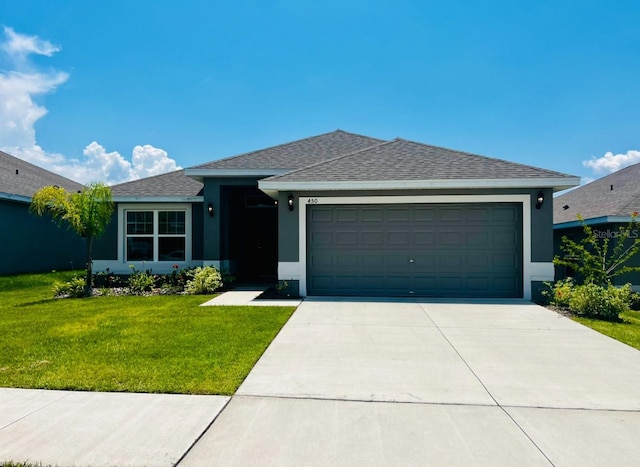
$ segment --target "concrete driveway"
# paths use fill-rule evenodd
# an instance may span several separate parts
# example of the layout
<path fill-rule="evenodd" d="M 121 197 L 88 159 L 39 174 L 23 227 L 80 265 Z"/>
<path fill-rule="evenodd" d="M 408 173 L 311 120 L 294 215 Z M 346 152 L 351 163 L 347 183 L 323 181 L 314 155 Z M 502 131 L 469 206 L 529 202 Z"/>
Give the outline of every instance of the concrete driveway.
<path fill-rule="evenodd" d="M 523 301 L 450 303 L 445 301 L 316 299 L 309 298 L 299 307 L 233 397 L 208 396 L 85 393 L 0 389 L 0 460 L 33 461 L 56 465 L 207 466 L 298 466 L 311 465 L 342 466 L 438 465 L 535 466 L 637 466 L 640 454 L 640 352 L 579 325 L 548 310 Z"/>
<path fill-rule="evenodd" d="M 182 461 L 180 466 L 223 465 L 383 465 L 551 465 L 562 466 L 637 465 L 640 453 L 640 352 L 543 308 L 523 301 L 457 303 L 439 302 L 320 299 L 306 299 L 263 356 L 217 420 Z"/>

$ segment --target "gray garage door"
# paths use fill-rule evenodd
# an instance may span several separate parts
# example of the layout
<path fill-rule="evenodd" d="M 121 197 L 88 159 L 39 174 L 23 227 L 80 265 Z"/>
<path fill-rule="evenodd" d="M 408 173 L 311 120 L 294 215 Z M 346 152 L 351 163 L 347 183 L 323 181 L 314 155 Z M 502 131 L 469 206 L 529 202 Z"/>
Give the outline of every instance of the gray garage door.
<path fill-rule="evenodd" d="M 420 296 L 447 297 L 522 297 L 522 209 L 519 203 L 491 203 L 485 204 L 369 205 L 325 205 L 309 206 L 307 216 L 307 286 L 309 295 Z"/>

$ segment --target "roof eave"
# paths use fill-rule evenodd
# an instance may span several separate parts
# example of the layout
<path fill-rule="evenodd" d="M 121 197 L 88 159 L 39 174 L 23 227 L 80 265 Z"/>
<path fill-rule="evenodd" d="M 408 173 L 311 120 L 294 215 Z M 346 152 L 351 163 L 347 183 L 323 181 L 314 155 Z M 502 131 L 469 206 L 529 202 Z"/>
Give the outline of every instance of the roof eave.
<path fill-rule="evenodd" d="M 217 178 L 228 178 L 251 177 L 267 177 L 285 174 L 291 171 L 291 169 L 211 169 L 193 168 L 191 169 L 185 169 L 185 175 L 198 181 L 203 183 L 203 179 L 208 177 Z"/>
<path fill-rule="evenodd" d="M 581 180 L 577 177 L 569 177 L 557 178 L 474 179 L 419 180 L 360 181 L 297 181 L 259 180 L 258 185 L 261 190 L 269 194 L 279 191 L 307 191 L 311 190 L 328 191 L 363 190 L 389 190 L 412 189 L 468 189 L 501 188 L 551 188 L 555 191 L 559 191 L 579 185 Z"/>
<path fill-rule="evenodd" d="M 0 199 L 4 199 L 14 201 L 22 202 L 26 203 L 30 203 L 32 198 L 28 196 L 20 195 L 17 194 L 0 192 Z"/>
<path fill-rule="evenodd" d="M 113 196 L 112 198 L 115 203 L 128 203 L 132 202 L 141 203 L 166 203 L 203 202 L 205 197 L 201 196 Z"/>
<path fill-rule="evenodd" d="M 586 225 L 594 225 L 610 223 L 627 223 L 633 220 L 633 216 L 602 216 L 583 220 Z M 582 226 L 582 222 L 578 220 L 572 220 L 574 221 L 569 221 L 557 223 L 554 224 L 553 229 L 556 230 L 571 228 L 580 227 Z"/>

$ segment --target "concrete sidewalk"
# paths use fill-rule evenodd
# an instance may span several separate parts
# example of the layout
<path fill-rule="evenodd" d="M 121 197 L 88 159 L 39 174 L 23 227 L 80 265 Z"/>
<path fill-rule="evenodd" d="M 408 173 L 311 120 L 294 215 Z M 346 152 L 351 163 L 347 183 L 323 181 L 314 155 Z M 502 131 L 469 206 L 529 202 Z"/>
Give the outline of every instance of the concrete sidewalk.
<path fill-rule="evenodd" d="M 177 462 L 206 430 L 228 401 L 230 397 L 214 396 L 115 393 L 79 392 L 15 389 L 1 388 L 0 393 L 0 461 L 28 462 L 65 466 L 171 466 Z"/>
<path fill-rule="evenodd" d="M 640 352 L 543 308 L 523 301 L 483 301 L 454 303 L 442 301 L 390 300 L 308 299 L 303 302 L 250 373 L 234 397 L 70 392 L 0 389 L 0 460 L 29 461 L 68 466 L 219 466 L 298 466 L 303 465 L 344 466 L 435 465 L 460 466 L 478 465 L 637 466 L 640 453 Z"/>

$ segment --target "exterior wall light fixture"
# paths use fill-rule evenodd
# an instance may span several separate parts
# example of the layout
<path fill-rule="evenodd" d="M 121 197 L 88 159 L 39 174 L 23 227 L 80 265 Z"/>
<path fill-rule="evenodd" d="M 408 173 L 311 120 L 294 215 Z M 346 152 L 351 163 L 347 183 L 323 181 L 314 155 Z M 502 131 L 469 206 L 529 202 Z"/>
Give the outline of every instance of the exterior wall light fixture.
<path fill-rule="evenodd" d="M 288 205 L 289 211 L 293 211 L 294 209 L 294 198 L 292 194 L 291 193 L 288 197 Z"/>
<path fill-rule="evenodd" d="M 213 204 L 210 202 L 209 201 L 207 208 L 208 213 L 210 217 L 214 217 L 214 215 L 215 213 Z"/>
<path fill-rule="evenodd" d="M 537 196 L 536 205 L 536 209 L 540 209 L 542 205 L 544 202 L 544 193 L 541 191 L 540 191 Z"/>

